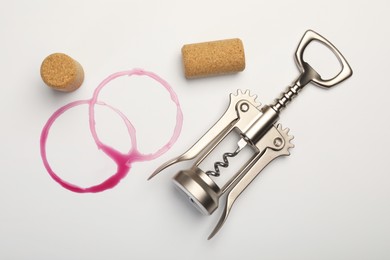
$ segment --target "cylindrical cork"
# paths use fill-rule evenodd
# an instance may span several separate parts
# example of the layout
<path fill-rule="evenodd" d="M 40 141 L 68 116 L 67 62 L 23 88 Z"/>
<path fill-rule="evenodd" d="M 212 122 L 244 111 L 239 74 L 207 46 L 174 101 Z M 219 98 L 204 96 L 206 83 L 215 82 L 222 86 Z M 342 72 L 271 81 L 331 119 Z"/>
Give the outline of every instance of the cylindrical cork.
<path fill-rule="evenodd" d="M 186 79 L 187 78 L 195 78 L 215 75 L 232 73 L 242 71 L 245 69 L 245 58 L 243 45 L 241 39 L 235 38 L 237 39 L 230 39 L 184 45 L 182 48 L 182 54 Z"/>
<path fill-rule="evenodd" d="M 82 66 L 76 61 L 67 55 L 62 53 L 54 53 L 45 58 L 41 65 L 40 72 L 42 78 L 46 85 L 56 90 L 66 92 L 70 92 L 75 90 L 79 88 L 83 82 L 84 76 L 84 72 Z"/>

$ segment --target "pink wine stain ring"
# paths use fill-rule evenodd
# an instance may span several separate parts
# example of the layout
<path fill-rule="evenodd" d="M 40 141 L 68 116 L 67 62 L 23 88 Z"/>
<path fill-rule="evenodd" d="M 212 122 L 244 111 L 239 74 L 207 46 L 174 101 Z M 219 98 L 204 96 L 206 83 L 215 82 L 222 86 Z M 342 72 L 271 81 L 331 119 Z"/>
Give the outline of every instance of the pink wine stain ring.
<path fill-rule="evenodd" d="M 50 176 L 63 187 L 71 191 L 81 193 L 94 193 L 103 191 L 115 187 L 127 174 L 131 168 L 132 163 L 136 162 L 147 161 L 157 158 L 169 150 L 179 137 L 183 121 L 183 117 L 179 101 L 176 94 L 170 85 L 163 79 L 154 73 L 140 69 L 133 69 L 133 70 L 118 72 L 111 75 L 101 82 L 95 90 L 91 99 L 87 100 L 81 100 L 72 102 L 58 109 L 48 120 L 42 130 L 40 141 L 40 150 L 43 163 Z M 133 76 L 133 75 L 150 77 L 162 85 L 170 94 L 171 100 L 176 104 L 176 124 L 172 135 L 169 141 L 154 153 L 150 154 L 143 154 L 137 149 L 136 132 L 134 127 L 125 115 L 119 110 L 101 101 L 98 101 L 98 96 L 101 90 L 111 81 L 122 76 Z M 99 184 L 89 187 L 84 188 L 68 182 L 64 180 L 55 173 L 48 162 L 46 151 L 46 143 L 51 126 L 57 119 L 60 116 L 68 110 L 79 105 L 89 105 L 89 125 L 92 136 L 97 146 L 101 150 L 117 164 L 117 172 Z M 99 138 L 96 131 L 95 122 L 95 113 L 94 109 L 96 104 L 108 107 L 119 115 L 125 124 L 132 144 L 130 150 L 125 154 L 103 143 Z"/>

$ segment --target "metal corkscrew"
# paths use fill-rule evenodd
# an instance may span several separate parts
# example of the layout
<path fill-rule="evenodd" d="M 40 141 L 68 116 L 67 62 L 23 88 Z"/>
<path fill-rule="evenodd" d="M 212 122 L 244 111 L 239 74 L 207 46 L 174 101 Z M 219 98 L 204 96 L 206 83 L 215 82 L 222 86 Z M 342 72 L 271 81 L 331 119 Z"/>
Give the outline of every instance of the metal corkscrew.
<path fill-rule="evenodd" d="M 230 103 L 225 113 L 207 133 L 183 154 L 163 164 L 153 173 L 149 179 L 169 166 L 182 161 L 196 159 L 194 163 L 190 169 L 180 171 L 173 179 L 178 188 L 183 191 L 196 208 L 205 214 L 211 215 L 218 207 L 219 199 L 226 194 L 225 206 L 221 217 L 208 239 L 212 238 L 220 229 L 226 220 L 236 199 L 264 168 L 277 157 L 290 155 L 289 149 L 295 146 L 291 142 L 293 136 L 289 135 L 289 128 L 282 128 L 281 124 L 276 124 L 280 113 L 293 98 L 298 95 L 301 89 L 310 82 L 325 88 L 329 88 L 343 81 L 352 75 L 351 68 L 343 56 L 332 43 L 313 31 L 307 30 L 299 44 L 295 54 L 295 60 L 300 71 L 300 75 L 294 82 L 273 104 L 263 106 L 256 100 L 256 96 L 252 95 L 247 91 L 243 92 L 239 90 L 236 94 L 230 94 Z M 308 44 L 314 40 L 320 42 L 330 49 L 341 63 L 341 71 L 331 79 L 323 79 L 303 58 L 303 54 Z M 234 152 L 222 154 L 223 161 L 214 163 L 214 171 L 204 171 L 199 168 L 200 163 L 210 154 L 227 135 L 233 131 L 241 137 L 237 144 L 237 148 Z M 220 175 L 220 167 L 229 167 L 229 158 L 234 157 L 246 146 L 251 147 L 255 152 L 251 159 L 223 186 L 219 187 L 212 178 Z"/>

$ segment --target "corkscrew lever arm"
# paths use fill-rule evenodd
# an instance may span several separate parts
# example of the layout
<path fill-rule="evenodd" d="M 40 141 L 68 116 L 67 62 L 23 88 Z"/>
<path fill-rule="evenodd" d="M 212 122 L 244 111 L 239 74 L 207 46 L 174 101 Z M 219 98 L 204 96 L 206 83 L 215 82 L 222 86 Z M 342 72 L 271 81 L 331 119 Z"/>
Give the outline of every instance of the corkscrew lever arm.
<path fill-rule="evenodd" d="M 210 235 L 209 234 L 208 241 L 220 230 L 227 219 L 234 203 L 239 196 L 244 190 L 253 180 L 260 172 L 262 170 L 267 166 L 269 162 L 271 162 L 274 158 L 270 157 L 270 152 L 268 148 L 267 151 L 263 155 L 259 155 L 254 158 L 254 163 L 247 171 L 244 177 L 237 183 L 240 186 L 236 186 L 228 193 L 226 198 L 224 210 L 216 226 Z"/>
<path fill-rule="evenodd" d="M 200 153 L 204 151 L 206 147 L 212 146 L 216 146 L 232 129 L 235 125 L 234 123 L 239 119 L 235 109 L 236 103 L 232 100 L 232 96 L 231 96 L 229 105 L 226 111 L 222 117 L 215 123 L 213 127 L 208 130 L 191 148 L 181 155 L 168 161 L 155 170 L 152 174 L 148 179 L 149 180 L 163 170 L 174 164 L 179 162 L 193 159 L 199 155 Z"/>
<path fill-rule="evenodd" d="M 226 196 L 226 198 L 224 210 L 216 226 L 207 239 L 211 239 L 221 228 L 225 222 L 229 214 L 234 203 L 239 196 L 268 164 L 276 158 L 282 156 L 286 156 L 290 155 L 289 149 L 294 146 L 291 142 L 293 136 L 288 135 L 289 129 L 283 129 L 279 123 L 276 127 L 274 126 L 265 134 L 263 138 L 258 141 L 255 145 L 259 151 L 248 164 L 247 163 L 229 184 L 225 185 L 221 190 L 221 194 L 229 190 L 230 190 Z"/>

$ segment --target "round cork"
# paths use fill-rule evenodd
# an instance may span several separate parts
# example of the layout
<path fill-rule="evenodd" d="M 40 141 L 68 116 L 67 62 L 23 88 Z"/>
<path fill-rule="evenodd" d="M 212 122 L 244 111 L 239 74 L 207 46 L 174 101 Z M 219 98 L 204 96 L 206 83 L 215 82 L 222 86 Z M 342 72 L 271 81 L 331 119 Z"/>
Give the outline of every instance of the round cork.
<path fill-rule="evenodd" d="M 83 82 L 84 78 L 84 72 L 82 66 L 76 61 L 67 55 L 62 53 L 54 53 L 45 58 L 41 65 L 40 72 L 42 78 L 46 85 L 56 90 L 64 92 L 70 92 L 75 90 L 79 88 Z"/>

